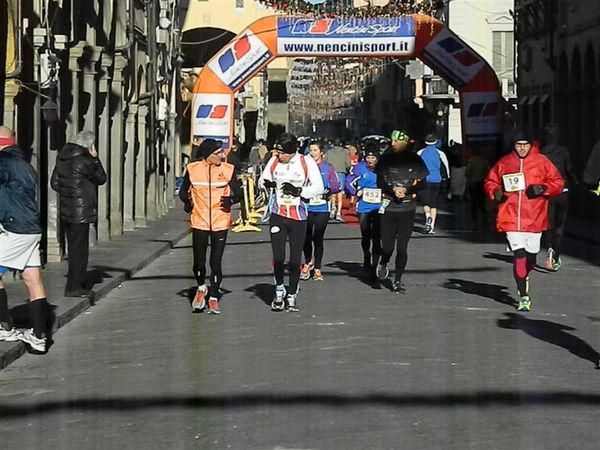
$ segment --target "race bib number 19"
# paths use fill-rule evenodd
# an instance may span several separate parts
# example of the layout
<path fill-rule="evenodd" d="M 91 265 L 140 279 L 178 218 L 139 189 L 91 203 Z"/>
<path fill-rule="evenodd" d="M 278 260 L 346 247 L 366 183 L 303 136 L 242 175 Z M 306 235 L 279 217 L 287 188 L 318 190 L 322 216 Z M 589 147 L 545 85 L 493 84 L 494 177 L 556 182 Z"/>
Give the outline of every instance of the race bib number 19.
<path fill-rule="evenodd" d="M 363 193 L 362 197 L 365 202 L 374 204 L 381 203 L 381 189 L 368 188 L 364 188 L 366 189 L 363 189 Z"/>
<path fill-rule="evenodd" d="M 515 192 L 522 191 L 526 188 L 525 181 L 525 177 L 523 173 L 513 173 L 509 174 L 503 175 L 503 180 L 504 190 L 507 192 Z"/>

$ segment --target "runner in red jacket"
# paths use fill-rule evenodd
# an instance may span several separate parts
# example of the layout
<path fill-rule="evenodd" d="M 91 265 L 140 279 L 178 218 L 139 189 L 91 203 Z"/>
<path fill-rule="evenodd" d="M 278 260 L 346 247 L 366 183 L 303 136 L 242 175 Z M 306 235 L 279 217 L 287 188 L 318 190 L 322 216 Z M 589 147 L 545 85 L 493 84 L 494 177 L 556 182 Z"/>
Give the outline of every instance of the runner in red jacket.
<path fill-rule="evenodd" d="M 505 232 L 511 249 L 514 253 L 513 270 L 519 294 L 521 298 L 517 308 L 520 311 L 529 311 L 531 307 L 531 300 L 529 296 L 529 273 L 535 267 L 537 254 L 540 250 L 541 233 L 548 228 L 547 210 L 549 197 L 560 195 L 564 186 L 564 180 L 556 168 L 547 157 L 540 154 L 538 145 L 523 133 L 519 133 L 515 138 L 514 151 L 500 159 L 490 171 L 484 185 L 485 191 L 489 198 L 499 203 L 496 223 L 498 231 Z"/>

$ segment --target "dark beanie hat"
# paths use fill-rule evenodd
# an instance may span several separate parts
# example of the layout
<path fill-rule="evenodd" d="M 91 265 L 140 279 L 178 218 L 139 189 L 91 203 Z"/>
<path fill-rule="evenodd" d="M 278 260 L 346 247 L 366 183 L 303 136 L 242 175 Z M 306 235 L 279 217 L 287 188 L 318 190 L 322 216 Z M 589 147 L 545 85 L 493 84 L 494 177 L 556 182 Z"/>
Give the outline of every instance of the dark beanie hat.
<path fill-rule="evenodd" d="M 381 154 L 379 149 L 377 145 L 373 142 L 372 142 L 368 144 L 367 144 L 364 150 L 364 156 L 373 156 L 377 158 L 379 158 Z"/>
<path fill-rule="evenodd" d="M 297 139 L 293 134 L 289 133 L 284 133 L 277 137 L 274 147 L 274 149 L 281 153 L 290 154 L 296 153 L 298 148 L 298 144 Z"/>
<path fill-rule="evenodd" d="M 428 145 L 435 145 L 437 142 L 437 138 L 432 132 L 425 137 L 425 144 Z"/>
<path fill-rule="evenodd" d="M 532 140 L 528 133 L 526 131 L 522 130 L 516 130 L 513 135 L 513 144 L 519 141 L 524 141 L 531 142 Z"/>
<path fill-rule="evenodd" d="M 203 141 L 198 147 L 196 155 L 196 159 L 205 159 L 213 153 L 221 148 L 223 144 L 222 141 L 217 140 L 209 138 Z"/>

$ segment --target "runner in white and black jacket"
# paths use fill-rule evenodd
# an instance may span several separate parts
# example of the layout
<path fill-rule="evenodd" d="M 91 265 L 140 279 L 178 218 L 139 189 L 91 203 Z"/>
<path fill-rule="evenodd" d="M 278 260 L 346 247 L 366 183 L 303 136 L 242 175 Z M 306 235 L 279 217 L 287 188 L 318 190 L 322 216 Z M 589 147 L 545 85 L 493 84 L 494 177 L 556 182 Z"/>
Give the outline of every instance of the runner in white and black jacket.
<path fill-rule="evenodd" d="M 280 311 L 285 308 L 289 311 L 298 311 L 297 298 L 302 252 L 305 237 L 308 212 L 308 199 L 323 193 L 324 187 L 319 167 L 312 158 L 297 153 L 298 144 L 295 136 L 289 133 L 284 133 L 277 138 L 275 145 L 276 153 L 268 162 L 258 182 L 259 187 L 270 191 L 269 205 L 270 217 L 269 225 L 273 256 L 273 265 L 276 284 L 275 293 L 271 306 L 273 311 Z M 289 241 L 290 250 L 289 265 L 289 284 L 287 292 L 284 286 L 285 242 Z"/>

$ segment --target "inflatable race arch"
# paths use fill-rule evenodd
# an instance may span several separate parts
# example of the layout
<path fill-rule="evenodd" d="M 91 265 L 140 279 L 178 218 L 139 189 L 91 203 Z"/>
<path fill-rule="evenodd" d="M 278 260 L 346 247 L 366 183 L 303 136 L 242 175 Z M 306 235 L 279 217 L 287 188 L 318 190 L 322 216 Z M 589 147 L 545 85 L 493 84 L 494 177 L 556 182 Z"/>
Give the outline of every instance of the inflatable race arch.
<path fill-rule="evenodd" d="M 234 38 L 204 66 L 194 87 L 192 110 L 192 140 L 196 142 L 209 137 L 222 140 L 226 149 L 231 147 L 234 119 L 234 94 L 252 77 L 276 57 L 388 57 L 419 58 L 460 92 L 463 142 L 467 144 L 498 142 L 501 134 L 501 88 L 495 73 L 486 61 L 441 22 L 432 17 L 423 15 L 409 15 L 396 17 L 354 18 L 333 18 L 321 19 L 275 15 L 258 19 Z"/>

